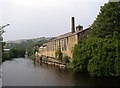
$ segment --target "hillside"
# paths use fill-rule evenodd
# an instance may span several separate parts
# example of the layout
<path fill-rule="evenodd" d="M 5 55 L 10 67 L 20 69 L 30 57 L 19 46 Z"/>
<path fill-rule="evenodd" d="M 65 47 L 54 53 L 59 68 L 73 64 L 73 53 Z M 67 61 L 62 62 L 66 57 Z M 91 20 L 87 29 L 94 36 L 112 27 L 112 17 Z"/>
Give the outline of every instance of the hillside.
<path fill-rule="evenodd" d="M 4 42 L 6 43 L 4 47 L 4 49 L 15 49 L 20 50 L 21 49 L 25 51 L 25 53 L 26 51 L 28 55 L 31 56 L 35 50 L 34 51 L 34 47 L 37 46 L 35 45 L 40 46 L 45 43 L 54 38 L 55 37 L 50 37 L 44 38 L 46 37 L 39 37 L 41 38 L 28 39 L 24 39 L 12 41 L 8 41 Z"/>
<path fill-rule="evenodd" d="M 37 38 L 27 39 L 21 39 L 17 40 L 5 41 L 8 45 L 8 43 L 12 43 L 21 44 L 19 43 L 30 41 L 36 42 L 46 39 L 44 40 L 49 40 L 55 37 L 46 37 L 48 38 L 44 37 L 39 37 L 41 38 Z"/>
<path fill-rule="evenodd" d="M 55 37 L 50 37 L 44 38 L 46 37 L 42 37 L 38 38 L 28 39 L 23 39 L 10 41 L 6 41 L 5 40 L 6 44 L 4 48 L 9 48 L 9 49 L 17 47 L 20 47 L 25 48 L 29 46 L 30 45 L 36 45 L 36 44 L 40 46 L 42 45 L 40 44 L 42 44 L 54 38 Z"/>

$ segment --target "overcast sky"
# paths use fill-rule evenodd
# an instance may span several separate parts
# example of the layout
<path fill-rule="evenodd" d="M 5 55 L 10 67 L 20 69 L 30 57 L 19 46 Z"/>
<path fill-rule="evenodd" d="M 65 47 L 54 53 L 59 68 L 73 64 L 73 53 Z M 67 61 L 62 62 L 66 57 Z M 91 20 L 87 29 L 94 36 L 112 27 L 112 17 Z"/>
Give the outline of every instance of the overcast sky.
<path fill-rule="evenodd" d="M 0 25 L 3 25 L 9 23 L 10 25 L 10 26 L 5 28 L 6 32 L 3 36 L 5 41 L 8 40 L 13 40 L 30 38 L 45 37 L 54 37 L 71 31 L 71 26 L 70 21 L 72 16 L 76 17 L 75 18 L 75 22 L 76 26 L 80 24 L 81 25 L 85 28 L 89 27 L 89 25 L 91 25 L 98 14 L 100 10 L 100 6 L 102 6 L 109 0 L 0 0 Z"/>

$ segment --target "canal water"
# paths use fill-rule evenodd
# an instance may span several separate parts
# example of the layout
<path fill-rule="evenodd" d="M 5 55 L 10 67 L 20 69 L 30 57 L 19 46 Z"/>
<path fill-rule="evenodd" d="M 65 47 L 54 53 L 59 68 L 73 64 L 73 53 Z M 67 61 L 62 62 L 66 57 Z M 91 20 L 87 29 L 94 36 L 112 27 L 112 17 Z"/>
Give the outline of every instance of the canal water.
<path fill-rule="evenodd" d="M 82 73 L 76 73 L 72 71 L 64 70 L 66 69 L 61 69 L 57 67 L 51 66 L 49 66 L 45 64 L 42 65 L 36 64 L 31 60 L 26 58 L 17 58 L 19 59 L 14 59 L 10 61 L 7 61 L 3 62 L 2 67 L 2 73 L 3 71 L 2 80 L 3 86 L 102 86 L 119 86 L 120 84 L 118 83 L 120 83 L 119 79 L 115 78 L 109 78 L 111 77 L 104 78 L 100 78 L 92 77 L 88 74 Z"/>

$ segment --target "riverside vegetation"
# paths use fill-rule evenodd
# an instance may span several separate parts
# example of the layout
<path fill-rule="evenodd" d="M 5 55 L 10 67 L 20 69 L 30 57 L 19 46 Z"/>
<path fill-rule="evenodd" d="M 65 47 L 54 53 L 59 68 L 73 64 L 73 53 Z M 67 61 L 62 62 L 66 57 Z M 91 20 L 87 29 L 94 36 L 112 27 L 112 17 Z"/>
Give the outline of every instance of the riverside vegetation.
<path fill-rule="evenodd" d="M 99 14 L 96 19 L 91 26 L 90 29 L 91 32 L 90 33 L 85 39 L 81 40 L 80 41 L 77 45 L 75 45 L 73 57 L 74 58 L 72 64 L 75 71 L 85 72 L 89 72 L 92 76 L 120 76 L 120 2 L 111 2 L 107 3 L 103 6 L 102 6 Z"/>
<path fill-rule="evenodd" d="M 48 38 L 42 37 L 40 38 L 33 39 L 19 40 L 20 43 L 16 43 L 15 41 L 7 43 L 3 42 L 3 47 L 4 48 L 9 49 L 11 49 L 7 52 L 6 53 L 3 48 L 3 50 L 3 54 L 2 57 L 3 55 L 2 59 L 3 61 L 7 60 L 11 60 L 13 58 L 18 58 L 23 57 L 24 58 L 27 53 L 27 56 L 32 59 L 33 57 L 34 59 L 34 55 L 35 53 L 38 49 L 37 48 L 48 41 L 49 40 L 52 38 Z"/>

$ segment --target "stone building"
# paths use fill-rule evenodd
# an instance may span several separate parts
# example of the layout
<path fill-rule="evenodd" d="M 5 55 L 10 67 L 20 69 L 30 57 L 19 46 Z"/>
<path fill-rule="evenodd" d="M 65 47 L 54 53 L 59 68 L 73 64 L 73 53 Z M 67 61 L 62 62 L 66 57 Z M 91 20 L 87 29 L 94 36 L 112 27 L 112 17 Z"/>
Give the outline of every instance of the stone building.
<path fill-rule="evenodd" d="M 75 19 L 73 16 L 71 19 L 71 32 L 69 32 L 65 34 L 59 36 L 54 39 L 53 39 L 46 43 L 42 45 L 39 49 L 39 54 L 38 52 L 39 56 L 44 55 L 44 56 L 51 57 L 55 58 L 55 53 L 58 49 L 59 50 L 63 53 L 63 56 L 68 56 L 72 58 L 73 56 L 73 49 L 75 45 L 76 44 L 77 44 L 79 40 L 85 37 L 88 32 L 89 27 L 88 29 L 84 29 L 83 31 L 83 26 L 79 25 L 75 27 Z"/>

